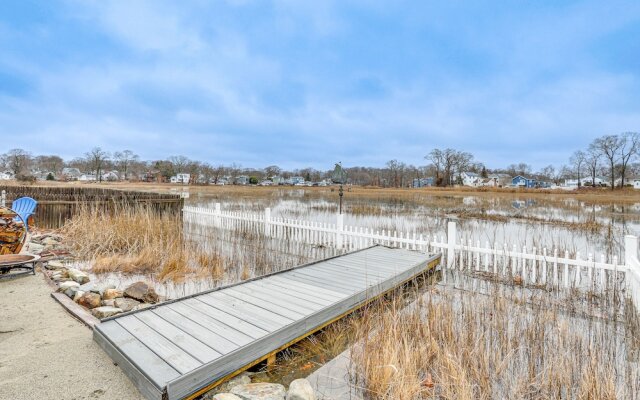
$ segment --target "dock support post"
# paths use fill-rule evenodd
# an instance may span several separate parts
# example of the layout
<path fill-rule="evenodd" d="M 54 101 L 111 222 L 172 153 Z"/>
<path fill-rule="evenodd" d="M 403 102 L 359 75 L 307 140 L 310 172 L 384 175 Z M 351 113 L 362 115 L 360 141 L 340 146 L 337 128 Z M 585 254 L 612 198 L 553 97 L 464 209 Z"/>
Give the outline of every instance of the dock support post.
<path fill-rule="evenodd" d="M 343 233 L 342 233 L 344 229 L 344 215 L 342 214 L 337 214 L 336 233 L 336 246 L 338 249 L 342 249 L 343 243 Z"/>
<path fill-rule="evenodd" d="M 269 355 L 267 359 L 267 369 L 270 370 L 274 368 L 276 363 L 276 353 L 273 353 Z"/>
<path fill-rule="evenodd" d="M 6 207 L 6 191 L 4 190 L 2 190 L 0 198 L 0 206 L 2 207 Z"/>
<path fill-rule="evenodd" d="M 264 235 L 268 237 L 270 236 L 271 230 L 271 223 L 270 225 L 271 217 L 271 209 L 269 208 L 265 208 L 264 215 Z"/>
<path fill-rule="evenodd" d="M 453 220 L 448 222 L 447 239 L 447 264 L 446 264 L 448 268 L 453 268 L 455 263 L 455 256 L 456 234 L 456 224 Z"/>

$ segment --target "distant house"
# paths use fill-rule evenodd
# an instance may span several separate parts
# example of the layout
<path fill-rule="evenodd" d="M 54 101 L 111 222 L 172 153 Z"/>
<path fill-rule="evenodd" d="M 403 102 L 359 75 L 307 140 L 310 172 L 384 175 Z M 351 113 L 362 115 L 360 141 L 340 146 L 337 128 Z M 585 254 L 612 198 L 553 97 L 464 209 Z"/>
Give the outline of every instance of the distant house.
<path fill-rule="evenodd" d="M 94 182 L 97 181 L 97 178 L 95 174 L 81 174 L 79 178 L 78 176 L 78 181 L 90 182 Z"/>
<path fill-rule="evenodd" d="M 14 176 L 12 172 L 8 171 L 2 171 L 4 172 L 0 172 L 0 180 L 10 180 L 14 178 Z"/>
<path fill-rule="evenodd" d="M 102 180 L 105 181 L 111 181 L 111 182 L 120 180 L 120 177 L 118 171 L 110 171 L 102 173 Z"/>
<path fill-rule="evenodd" d="M 417 178 L 413 179 L 412 183 L 412 187 L 414 188 L 427 187 L 433 186 L 434 182 L 434 178 L 433 177 L 429 177 L 427 178 Z"/>
<path fill-rule="evenodd" d="M 640 178 L 635 178 L 637 179 L 633 179 L 633 188 L 636 189 L 640 189 Z"/>
<path fill-rule="evenodd" d="M 477 173 L 471 172 L 464 172 L 460 173 L 460 178 L 464 186 L 468 186 L 475 187 L 479 185 L 481 178 Z"/>
<path fill-rule="evenodd" d="M 241 176 L 237 176 L 234 181 L 234 184 L 239 185 L 248 185 L 250 182 L 250 177 L 245 175 L 239 175 Z"/>
<path fill-rule="evenodd" d="M 534 179 L 523 177 L 525 176 L 518 175 L 512 179 L 511 184 L 512 186 L 516 187 L 529 188 L 533 188 L 537 187 L 537 181 Z"/>
<path fill-rule="evenodd" d="M 289 179 L 290 184 L 293 185 L 304 184 L 305 182 L 305 181 L 304 177 L 298 176 L 294 176 Z"/>
<path fill-rule="evenodd" d="M 191 176 L 187 173 L 179 173 L 169 179 L 171 183 L 189 184 Z"/>
<path fill-rule="evenodd" d="M 67 167 L 63 169 L 61 174 L 64 180 L 71 181 L 79 180 L 79 179 L 82 174 L 78 168 L 73 168 Z"/>
<path fill-rule="evenodd" d="M 508 174 L 498 173 L 496 174 L 491 174 L 486 178 L 490 181 L 485 180 L 486 184 L 483 186 L 501 187 L 505 187 L 510 185 L 511 183 L 511 176 Z"/>

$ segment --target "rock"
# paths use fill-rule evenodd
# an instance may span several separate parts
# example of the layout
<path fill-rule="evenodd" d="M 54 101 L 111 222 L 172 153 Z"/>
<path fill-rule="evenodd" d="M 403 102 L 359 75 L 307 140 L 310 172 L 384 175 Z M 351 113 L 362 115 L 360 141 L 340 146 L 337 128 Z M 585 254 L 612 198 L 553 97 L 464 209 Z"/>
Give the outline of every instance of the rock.
<path fill-rule="evenodd" d="M 76 290 L 76 291 L 73 297 L 72 297 L 75 302 L 77 302 L 81 296 L 82 297 L 85 293 L 85 292 L 81 290 Z M 70 288 L 69 290 L 71 290 Z"/>
<path fill-rule="evenodd" d="M 46 266 L 45 268 L 49 270 L 57 270 L 65 268 L 65 266 L 59 261 L 49 261 Z"/>
<path fill-rule="evenodd" d="M 63 292 L 64 294 L 72 299 L 75 299 L 76 293 L 80 290 L 76 287 L 70 287 Z"/>
<path fill-rule="evenodd" d="M 61 283 L 60 283 L 58 291 L 63 292 L 70 288 L 71 287 L 79 288 L 80 284 L 74 281 L 66 281 Z"/>
<path fill-rule="evenodd" d="M 124 297 L 128 297 L 142 302 L 149 303 L 156 303 L 158 300 L 158 296 L 154 289 L 144 282 L 140 281 L 134 283 L 128 287 L 124 291 Z"/>
<path fill-rule="evenodd" d="M 115 289 L 116 288 L 109 288 L 103 291 L 102 298 L 105 300 L 114 299 L 116 298 L 123 297 L 123 291 Z"/>
<path fill-rule="evenodd" d="M 28 245 L 28 249 L 29 253 L 35 254 L 38 255 L 43 251 L 45 247 L 42 245 L 36 243 L 30 242 Z"/>
<path fill-rule="evenodd" d="M 245 400 L 284 400 L 286 392 L 285 388 L 282 384 L 264 383 L 253 383 L 249 384 L 237 385 L 231 389 L 231 393 Z"/>
<path fill-rule="evenodd" d="M 125 312 L 133 310 L 133 309 L 141 303 L 139 301 L 129 298 L 119 297 L 114 300 L 114 306 L 121 309 Z"/>
<path fill-rule="evenodd" d="M 71 268 L 69 268 L 68 271 L 69 277 L 73 280 L 81 284 L 85 284 L 85 283 L 89 282 L 89 276 L 85 273 L 79 270 Z"/>
<path fill-rule="evenodd" d="M 52 237 L 47 237 L 41 241 L 41 245 L 42 244 L 46 246 L 51 246 L 59 244 L 59 241 Z"/>
<path fill-rule="evenodd" d="M 98 307 L 100 307 L 101 303 L 101 299 L 99 294 L 89 292 L 84 294 L 78 299 L 77 303 L 87 308 L 92 309 Z"/>
<path fill-rule="evenodd" d="M 215 390 L 211 393 L 228 392 L 232 388 L 239 385 L 247 384 L 251 384 L 251 374 L 245 371 L 214 389 Z"/>
<path fill-rule="evenodd" d="M 122 310 L 118 308 L 109 306 L 100 306 L 102 307 L 93 308 L 91 311 L 92 315 L 99 319 L 107 318 L 122 312 Z"/>
<path fill-rule="evenodd" d="M 101 306 L 106 306 L 115 307 L 115 300 L 111 299 L 104 300 L 104 298 L 101 302 Z"/>
<path fill-rule="evenodd" d="M 286 396 L 286 400 L 315 400 L 315 393 L 311 385 L 307 379 L 297 379 L 290 383 L 289 389 Z"/>
<path fill-rule="evenodd" d="M 241 400 L 243 399 L 239 397 L 234 394 L 230 393 L 220 393 L 213 396 L 212 400 Z"/>

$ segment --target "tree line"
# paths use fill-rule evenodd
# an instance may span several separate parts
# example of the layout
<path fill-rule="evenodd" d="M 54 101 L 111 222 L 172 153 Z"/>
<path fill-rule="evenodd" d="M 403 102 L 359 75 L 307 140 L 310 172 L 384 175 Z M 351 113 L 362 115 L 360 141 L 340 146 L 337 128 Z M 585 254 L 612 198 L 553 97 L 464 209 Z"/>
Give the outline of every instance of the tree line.
<path fill-rule="evenodd" d="M 577 151 L 563 164 L 546 166 L 536 171 L 525 162 L 514 163 L 502 168 L 488 168 L 483 162 L 476 160 L 472 153 L 452 148 L 434 149 L 425 154 L 425 165 L 407 164 L 396 159 L 390 160 L 382 167 L 345 167 L 349 182 L 356 185 L 390 187 L 409 187 L 415 179 L 433 178 L 432 185 L 445 187 L 460 183 L 460 173 L 472 172 L 483 178 L 493 174 L 505 174 L 513 177 L 519 175 L 560 185 L 566 179 L 577 179 L 579 187 L 587 177 L 590 186 L 596 186 L 597 177 L 606 176 L 611 188 L 625 186 L 629 177 L 640 174 L 640 134 L 633 132 L 625 132 L 617 135 L 606 135 L 595 139 L 586 148 Z M 81 171 L 93 173 L 99 178 L 104 171 L 117 170 L 122 180 L 140 180 L 150 176 L 158 180 L 167 180 L 179 173 L 189 173 L 193 182 L 216 183 L 223 177 L 245 175 L 257 181 L 277 176 L 288 178 L 292 176 L 301 176 L 308 181 L 318 181 L 331 178 L 332 169 L 320 170 L 312 168 L 285 170 L 274 164 L 263 168 L 244 168 L 239 164 L 223 165 L 194 160 L 178 155 L 159 160 L 143 160 L 130 149 L 110 153 L 96 146 L 79 157 L 67 161 L 56 155 L 34 155 L 23 149 L 13 149 L 0 156 L 0 170 L 10 170 L 18 179 L 28 179 L 37 171 L 50 173 L 53 179 L 62 179 L 61 170 L 66 167 L 77 168 Z"/>

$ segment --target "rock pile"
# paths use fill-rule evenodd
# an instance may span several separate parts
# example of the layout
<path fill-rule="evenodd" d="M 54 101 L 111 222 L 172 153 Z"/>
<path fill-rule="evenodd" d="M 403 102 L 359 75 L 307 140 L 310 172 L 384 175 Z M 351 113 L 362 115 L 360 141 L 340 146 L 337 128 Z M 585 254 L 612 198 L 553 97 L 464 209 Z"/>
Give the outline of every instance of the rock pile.
<path fill-rule="evenodd" d="M 295 379 L 289 386 L 288 391 L 282 384 L 268 383 L 252 383 L 250 374 L 245 372 L 240 375 L 203 396 L 203 400 L 316 400 L 315 393 L 308 380 L 304 379 Z"/>
<path fill-rule="evenodd" d="M 90 310 L 95 317 L 100 319 L 109 317 L 121 313 L 141 309 L 159 301 L 159 296 L 151 286 L 144 282 L 136 282 L 122 290 L 117 289 L 115 285 L 109 284 L 97 285 L 91 282 L 89 275 L 78 269 L 69 267 L 59 261 L 54 260 L 45 263 L 45 272 L 54 283 L 58 284 L 58 291 L 65 294 L 78 304 Z"/>
<path fill-rule="evenodd" d="M 30 237 L 25 249 L 31 254 L 40 255 L 43 259 L 54 258 L 58 258 L 70 256 L 70 252 L 67 246 L 63 242 L 63 237 L 57 234 L 51 233 L 45 233 L 41 234 L 36 234 Z"/>

